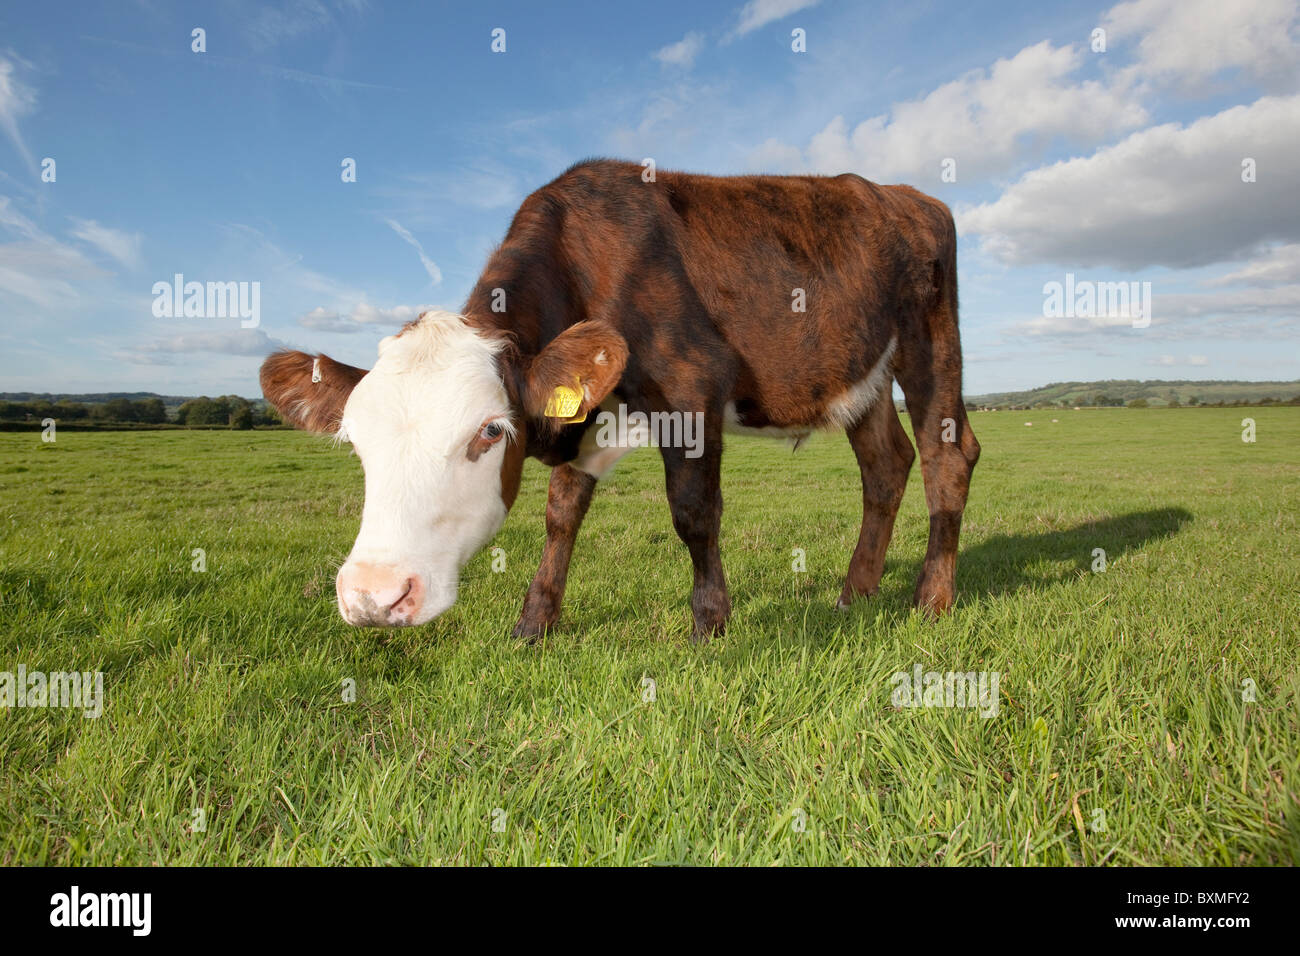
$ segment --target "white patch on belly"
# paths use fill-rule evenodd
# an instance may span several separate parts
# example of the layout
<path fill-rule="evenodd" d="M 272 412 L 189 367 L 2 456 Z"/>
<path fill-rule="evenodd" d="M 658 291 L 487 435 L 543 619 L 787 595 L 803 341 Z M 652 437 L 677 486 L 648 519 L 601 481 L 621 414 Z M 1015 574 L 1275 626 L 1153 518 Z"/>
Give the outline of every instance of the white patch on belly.
<path fill-rule="evenodd" d="M 866 412 L 888 389 L 893 379 L 891 362 L 897 347 L 897 337 L 893 336 L 867 376 L 834 398 L 828 405 L 823 419 L 816 428 L 846 428 L 858 422 Z M 622 457 L 637 449 L 651 444 L 650 428 L 642 424 L 629 430 L 626 444 L 600 446 L 596 437 L 606 431 L 595 422 L 584 434 L 576 457 L 570 465 L 598 479 L 605 477 Z M 723 430 L 727 433 L 790 440 L 796 450 L 815 428 L 807 425 L 787 427 L 772 426 L 751 427 L 740 424 L 734 401 L 724 406 Z M 618 401 L 612 395 L 599 406 L 599 412 L 618 414 Z"/>
<path fill-rule="evenodd" d="M 605 431 L 597 421 L 592 424 L 583 435 L 576 458 L 570 462 L 571 466 L 592 476 L 598 480 L 604 478 L 621 458 L 633 451 L 650 444 L 650 430 L 648 426 L 639 424 L 628 429 L 627 444 L 608 445 L 603 447 L 597 443 L 597 437 Z M 603 412 L 618 415 L 619 402 L 611 395 L 599 407 L 597 417 Z M 608 429 L 617 435 L 618 429 Z"/>
<path fill-rule="evenodd" d="M 808 426 L 784 427 L 775 426 L 753 427 L 740 425 L 734 402 L 727 402 L 724 408 L 724 420 L 723 429 L 725 433 L 781 439 L 790 439 L 798 442 L 810 435 L 813 428 Z"/>
<path fill-rule="evenodd" d="M 858 422 L 892 382 L 892 360 L 897 344 L 897 337 L 893 336 L 880 358 L 867 376 L 833 399 L 826 408 L 824 424 L 829 427 L 846 428 Z"/>
<path fill-rule="evenodd" d="M 872 405 L 887 390 L 893 379 L 891 362 L 897 346 L 897 336 L 891 338 L 880 358 L 865 378 L 856 383 L 828 403 L 823 419 L 816 428 L 846 428 L 858 422 Z M 780 427 L 776 426 L 750 427 L 739 424 L 734 402 L 728 402 L 724 411 L 724 431 L 729 433 L 791 440 L 796 448 L 814 429 L 810 426 Z"/>

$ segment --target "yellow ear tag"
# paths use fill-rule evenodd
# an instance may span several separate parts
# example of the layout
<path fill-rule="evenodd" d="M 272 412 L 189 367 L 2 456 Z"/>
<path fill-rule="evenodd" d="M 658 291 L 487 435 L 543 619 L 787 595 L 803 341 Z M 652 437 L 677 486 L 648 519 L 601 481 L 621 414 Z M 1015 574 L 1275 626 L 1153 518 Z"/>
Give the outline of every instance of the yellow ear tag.
<path fill-rule="evenodd" d="M 562 419 L 567 423 L 574 423 L 584 421 L 587 415 L 577 415 L 585 396 L 580 380 L 576 377 L 574 387 L 562 385 L 556 386 L 545 407 L 543 414 L 547 417 Z"/>

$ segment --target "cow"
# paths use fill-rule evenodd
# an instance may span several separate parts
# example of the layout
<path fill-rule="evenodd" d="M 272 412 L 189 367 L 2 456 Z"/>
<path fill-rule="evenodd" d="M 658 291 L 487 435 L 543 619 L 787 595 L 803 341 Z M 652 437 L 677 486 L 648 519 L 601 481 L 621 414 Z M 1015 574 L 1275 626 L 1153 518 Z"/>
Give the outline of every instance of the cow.
<path fill-rule="evenodd" d="M 365 498 L 358 539 L 336 579 L 337 605 L 346 622 L 360 626 L 419 626 L 455 604 L 460 569 L 496 535 L 517 495 L 525 456 L 550 466 L 544 549 L 513 634 L 532 640 L 557 624 L 574 542 L 598 481 L 639 441 L 601 442 L 592 415 L 602 410 L 691 415 L 701 424 L 698 444 L 660 443 L 671 521 L 693 561 L 693 637 L 701 641 L 723 631 L 731 608 L 719 550 L 723 433 L 740 432 L 800 438 L 814 429 L 843 429 L 860 465 L 864 518 L 837 606 L 877 593 L 893 526 L 915 455 L 891 396 L 896 380 L 905 398 L 922 464 L 930 538 L 912 601 L 936 616 L 954 605 L 958 537 L 972 472 L 980 451 L 962 403 L 955 226 L 946 205 L 906 185 L 878 185 L 858 176 L 714 176 L 662 171 L 649 177 L 638 163 L 594 159 L 575 165 L 525 199 L 459 313 L 429 312 L 379 343 L 377 361 L 369 371 L 296 350 L 267 357 L 259 374 L 264 395 L 292 425 L 350 441 L 364 468 Z"/>

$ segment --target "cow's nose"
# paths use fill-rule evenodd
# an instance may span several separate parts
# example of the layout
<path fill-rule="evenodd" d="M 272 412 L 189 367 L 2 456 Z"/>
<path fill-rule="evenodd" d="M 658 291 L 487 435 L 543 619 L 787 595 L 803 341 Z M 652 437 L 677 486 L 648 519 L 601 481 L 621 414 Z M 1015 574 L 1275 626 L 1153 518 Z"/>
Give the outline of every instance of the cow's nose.
<path fill-rule="evenodd" d="M 419 578 L 391 565 L 357 562 L 345 564 L 338 574 L 336 589 L 340 611 L 345 620 L 356 626 L 404 626 L 413 622 L 421 606 L 423 591 Z"/>

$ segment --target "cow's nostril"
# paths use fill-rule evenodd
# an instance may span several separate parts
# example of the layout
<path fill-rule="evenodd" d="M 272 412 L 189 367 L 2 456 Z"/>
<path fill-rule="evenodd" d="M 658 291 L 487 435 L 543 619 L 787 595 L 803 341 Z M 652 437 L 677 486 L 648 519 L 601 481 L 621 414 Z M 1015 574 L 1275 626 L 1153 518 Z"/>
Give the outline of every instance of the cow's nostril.
<path fill-rule="evenodd" d="M 396 609 L 410 597 L 417 581 L 414 577 L 409 577 L 406 581 L 405 587 L 401 595 L 387 610 L 391 611 Z"/>

